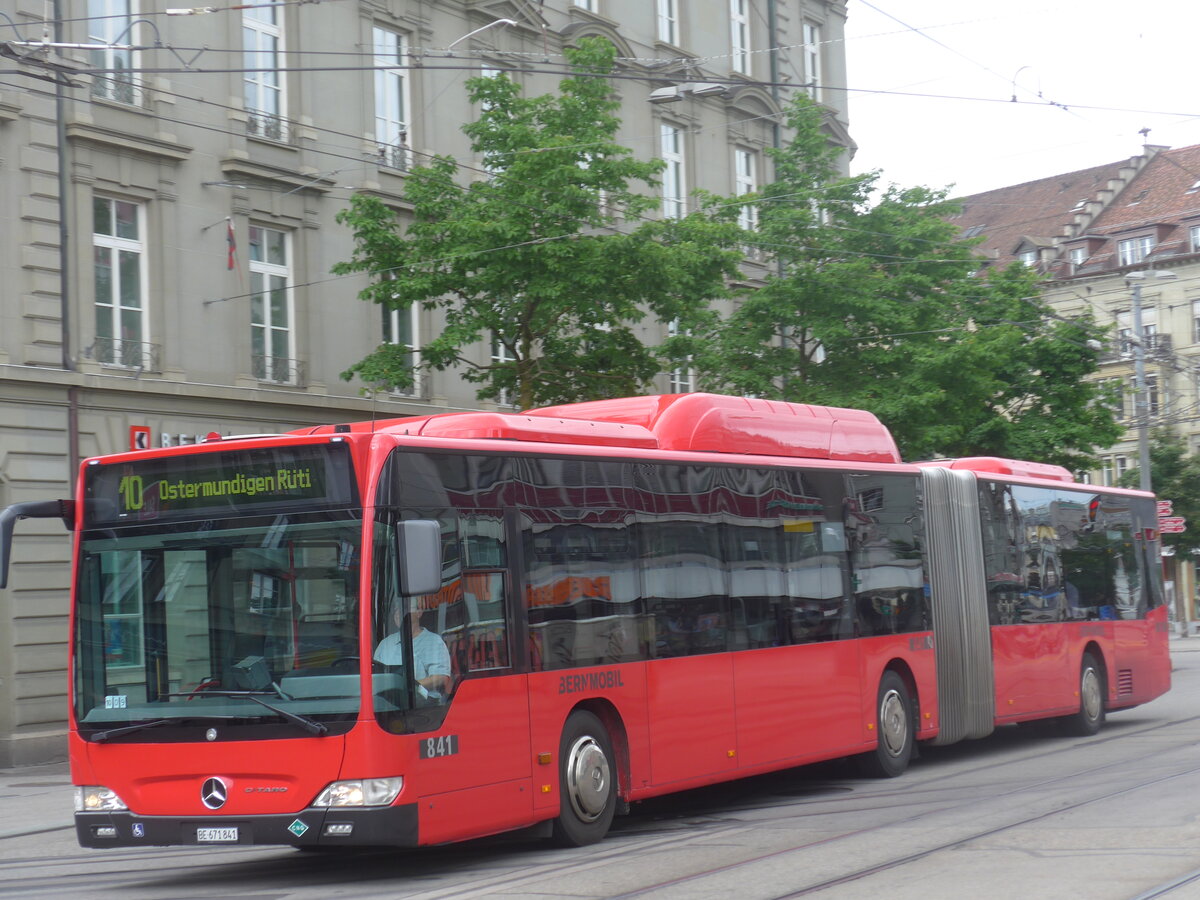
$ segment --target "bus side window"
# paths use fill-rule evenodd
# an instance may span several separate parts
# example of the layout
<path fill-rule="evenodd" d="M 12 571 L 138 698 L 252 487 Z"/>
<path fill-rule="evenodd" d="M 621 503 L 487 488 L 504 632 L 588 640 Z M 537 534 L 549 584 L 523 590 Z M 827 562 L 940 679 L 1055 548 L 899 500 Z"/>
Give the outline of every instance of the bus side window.
<path fill-rule="evenodd" d="M 855 538 L 851 546 L 851 566 L 860 628 L 863 636 L 921 631 L 931 627 L 925 591 L 923 534 L 920 517 L 912 513 L 920 507 L 919 480 L 908 476 L 882 475 L 852 475 L 847 478 L 847 520 Z"/>
<path fill-rule="evenodd" d="M 530 664 L 534 670 L 628 662 L 642 657 L 643 625 L 637 614 L 634 562 L 630 534 L 621 511 L 562 508 L 552 513 L 543 510 L 537 522 L 527 518 L 523 524 L 527 578 L 522 593 L 530 630 Z"/>
<path fill-rule="evenodd" d="M 507 553 L 505 543 L 503 516 L 499 511 L 464 511 L 459 518 L 462 549 L 461 565 L 449 583 L 449 593 L 438 606 L 435 627 L 449 648 L 455 676 L 461 677 L 469 673 L 509 667 L 510 663 L 508 640 L 506 592 Z"/>

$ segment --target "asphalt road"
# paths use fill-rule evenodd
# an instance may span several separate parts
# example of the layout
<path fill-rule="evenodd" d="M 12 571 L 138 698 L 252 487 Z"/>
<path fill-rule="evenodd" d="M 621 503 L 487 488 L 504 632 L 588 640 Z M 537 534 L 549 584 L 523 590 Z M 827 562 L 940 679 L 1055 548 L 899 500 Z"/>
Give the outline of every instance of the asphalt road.
<path fill-rule="evenodd" d="M 842 763 L 802 768 L 643 803 L 617 822 L 607 841 L 592 847 L 564 851 L 520 836 L 418 850 L 334 856 L 283 849 L 190 848 L 86 851 L 76 846 L 70 822 L 70 781 L 63 765 L 0 771 L 0 897 L 245 898 L 665 898 L 845 898 L 1025 900 L 1131 900 L 1200 898 L 1200 651 L 1200 639 L 1173 640 L 1175 671 L 1173 692 L 1144 707 L 1112 715 L 1100 736 L 1068 739 L 1049 728 L 1004 728 L 988 739 L 924 751 L 904 777 L 885 781 L 863 780 Z"/>

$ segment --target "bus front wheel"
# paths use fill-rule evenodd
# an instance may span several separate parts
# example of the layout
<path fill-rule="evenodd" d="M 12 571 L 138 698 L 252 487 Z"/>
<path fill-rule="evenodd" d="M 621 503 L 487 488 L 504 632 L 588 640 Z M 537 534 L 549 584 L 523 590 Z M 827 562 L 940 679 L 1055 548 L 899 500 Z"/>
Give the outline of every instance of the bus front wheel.
<path fill-rule="evenodd" d="M 560 816 L 554 820 L 553 835 L 556 842 L 564 846 L 581 846 L 602 840 L 610 826 L 616 809 L 616 768 L 608 734 L 600 720 L 590 712 L 579 710 L 570 715 L 565 725 L 560 743 L 559 762 L 560 786 Z"/>
<path fill-rule="evenodd" d="M 886 670 L 880 680 L 876 703 L 878 743 L 876 749 L 859 757 L 860 767 L 863 773 L 871 777 L 888 778 L 900 776 L 907 768 L 913 754 L 914 738 L 914 723 L 913 702 L 906 683 L 896 671 Z"/>
<path fill-rule="evenodd" d="M 1079 711 L 1060 720 L 1064 731 L 1072 736 L 1091 736 L 1099 731 L 1105 720 L 1105 706 L 1106 686 L 1104 672 L 1095 658 L 1090 652 L 1083 656 L 1080 673 L 1080 685 L 1079 689 L 1080 705 Z"/>

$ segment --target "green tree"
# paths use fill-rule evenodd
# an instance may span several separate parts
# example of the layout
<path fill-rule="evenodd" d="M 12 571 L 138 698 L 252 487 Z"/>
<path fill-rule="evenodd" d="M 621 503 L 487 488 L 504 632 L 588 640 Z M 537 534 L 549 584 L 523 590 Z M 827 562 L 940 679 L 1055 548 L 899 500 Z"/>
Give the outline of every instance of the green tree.
<path fill-rule="evenodd" d="M 725 214 L 703 211 L 678 220 L 648 221 L 622 232 L 620 222 L 637 222 L 658 200 L 633 192 L 630 182 L 655 186 L 662 161 L 639 161 L 614 141 L 619 122 L 606 74 L 612 71 L 616 51 L 605 40 L 585 39 L 567 54 L 575 74 L 561 81 L 559 93 L 526 98 L 506 75 L 467 80 L 468 97 L 483 110 L 478 120 L 463 126 L 488 173 L 463 187 L 458 164 L 445 156 L 413 169 L 406 181 L 405 198 L 412 207 L 407 226 L 379 199 L 357 194 L 338 220 L 354 229 L 354 258 L 333 267 L 337 274 L 369 273 L 373 281 L 359 297 L 395 310 L 415 304 L 444 312 L 445 328 L 421 348 L 422 366 L 434 369 L 460 368 L 466 380 L 479 384 L 481 400 L 505 393 L 522 407 L 640 393 L 663 367 L 655 348 L 642 344 L 636 327 L 647 315 L 691 329 L 705 320 L 710 299 L 724 294 L 726 279 L 736 271 L 738 231 Z M 409 387 L 415 375 L 405 348 L 384 344 L 342 375 L 375 385 Z M 481 344 L 504 349 L 482 362 L 463 351 Z"/>
<path fill-rule="evenodd" d="M 959 240 L 957 227 L 947 220 L 957 209 L 942 190 L 890 187 L 876 196 L 877 176 L 837 177 L 837 153 L 822 130 L 820 109 L 799 96 L 786 111 L 793 140 L 773 153 L 778 178 L 758 195 L 759 227 L 749 239 L 765 251 L 775 267 L 765 284 L 747 297 L 735 313 L 676 352 L 691 352 L 703 388 L 826 405 L 866 408 L 874 412 L 891 428 L 905 457 L 998 455 L 1080 466 L 1089 462 L 1094 447 L 1110 445 L 1121 433 L 1101 388 L 1084 379 L 1096 369 L 1100 329 L 1087 318 L 1065 321 L 1054 317 L 1039 295 L 1036 273 L 1020 265 L 980 276 L 974 241 Z"/>
<path fill-rule="evenodd" d="M 1188 530 L 1182 533 L 1162 535 L 1163 546 L 1174 548 L 1179 556 L 1200 549 L 1200 457 L 1188 454 L 1184 439 L 1168 428 L 1154 430 L 1150 440 L 1151 485 L 1158 498 L 1172 502 L 1173 515 L 1186 517 Z M 1140 480 L 1139 469 L 1130 469 L 1121 478 L 1122 486 L 1136 488 Z"/>

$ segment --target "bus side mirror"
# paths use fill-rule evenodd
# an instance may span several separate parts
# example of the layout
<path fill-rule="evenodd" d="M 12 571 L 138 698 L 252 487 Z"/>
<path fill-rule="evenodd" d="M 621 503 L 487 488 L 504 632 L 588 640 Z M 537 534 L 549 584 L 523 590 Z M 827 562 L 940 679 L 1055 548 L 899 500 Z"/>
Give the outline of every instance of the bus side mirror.
<path fill-rule="evenodd" d="M 13 538 L 14 527 L 17 520 L 23 518 L 62 518 L 65 526 L 70 530 L 74 528 L 74 503 L 69 500 L 55 500 L 53 501 L 35 501 L 14 504 L 0 511 L 0 589 L 7 587 L 7 576 Z"/>
<path fill-rule="evenodd" d="M 399 561 L 400 589 L 404 595 L 419 595 L 435 593 L 442 587 L 441 546 L 441 531 L 439 523 L 433 520 L 407 520 L 399 523 L 397 534 L 397 557 Z"/>

